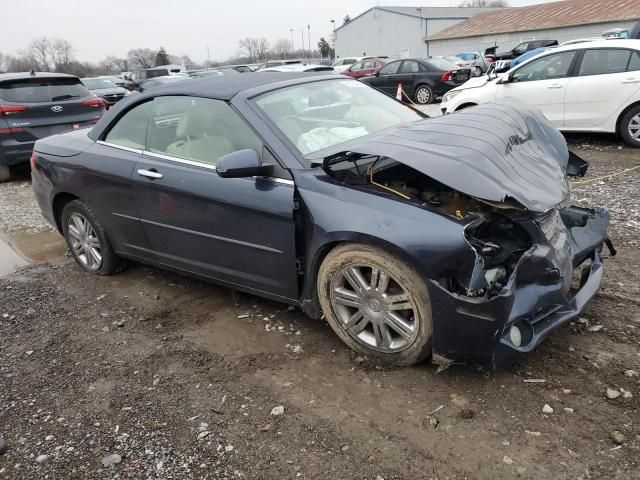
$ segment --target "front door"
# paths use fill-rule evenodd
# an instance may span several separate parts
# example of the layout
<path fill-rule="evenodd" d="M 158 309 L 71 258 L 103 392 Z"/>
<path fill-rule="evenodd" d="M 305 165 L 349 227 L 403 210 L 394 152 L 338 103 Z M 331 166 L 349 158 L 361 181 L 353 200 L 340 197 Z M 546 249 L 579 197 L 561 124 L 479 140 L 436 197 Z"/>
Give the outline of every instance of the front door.
<path fill-rule="evenodd" d="M 389 95 L 395 96 L 397 90 L 399 71 L 402 61 L 395 61 L 387 64 L 378 71 L 378 76 L 374 79 L 372 79 L 372 85 L 385 93 Z"/>
<path fill-rule="evenodd" d="M 496 85 L 496 98 L 514 97 L 539 108 L 545 116 L 557 128 L 564 126 L 565 102 L 565 97 L 570 74 L 576 54 L 575 50 L 548 55 L 525 64 L 513 71 L 511 83 L 503 83 Z"/>
<path fill-rule="evenodd" d="M 237 150 L 251 148 L 261 152 L 263 147 L 259 137 L 225 101 L 201 98 L 168 96 L 155 98 L 151 111 L 145 151 L 140 158 L 133 173 L 133 182 L 140 218 L 154 254 L 161 263 L 227 283 L 267 293 L 277 297 L 293 299 L 298 297 L 293 213 L 294 209 L 294 186 L 291 180 L 272 178 L 249 178 L 223 179 L 216 174 L 215 165 L 220 157 Z"/>

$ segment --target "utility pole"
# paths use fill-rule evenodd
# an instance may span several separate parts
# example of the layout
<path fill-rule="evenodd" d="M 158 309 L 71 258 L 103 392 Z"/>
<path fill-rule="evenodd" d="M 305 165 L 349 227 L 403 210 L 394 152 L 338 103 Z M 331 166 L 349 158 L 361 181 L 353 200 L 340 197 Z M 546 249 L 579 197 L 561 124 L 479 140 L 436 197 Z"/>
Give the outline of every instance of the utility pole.
<path fill-rule="evenodd" d="M 211 63 L 210 54 L 209 46 L 207 44 L 207 55 L 208 61 L 207 68 L 209 68 L 211 67 Z"/>
<path fill-rule="evenodd" d="M 294 44 L 294 29 L 292 28 L 290 28 L 291 40 L 291 44 L 292 54 L 295 49 Z"/>
<path fill-rule="evenodd" d="M 304 49 L 305 49 L 304 38 L 304 31 L 305 30 L 301 29 L 301 38 L 302 48 L 303 58 L 305 58 L 305 54 Z"/>
<path fill-rule="evenodd" d="M 310 30 L 310 24 L 308 24 L 307 26 L 308 32 L 308 36 L 309 52 L 309 54 L 311 58 L 313 54 L 312 51 L 311 47 Z"/>

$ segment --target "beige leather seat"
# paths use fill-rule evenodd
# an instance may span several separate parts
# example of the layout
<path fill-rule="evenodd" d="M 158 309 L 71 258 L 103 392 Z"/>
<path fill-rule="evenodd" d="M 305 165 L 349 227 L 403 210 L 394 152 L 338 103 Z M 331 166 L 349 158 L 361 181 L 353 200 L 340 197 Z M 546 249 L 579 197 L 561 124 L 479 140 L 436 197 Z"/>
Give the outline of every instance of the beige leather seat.
<path fill-rule="evenodd" d="M 167 153 L 174 156 L 215 165 L 219 158 L 236 150 L 225 137 L 220 125 L 220 120 L 211 104 L 203 102 L 195 102 L 193 106 L 183 114 L 176 128 L 176 135 L 179 140 L 167 146 Z"/>

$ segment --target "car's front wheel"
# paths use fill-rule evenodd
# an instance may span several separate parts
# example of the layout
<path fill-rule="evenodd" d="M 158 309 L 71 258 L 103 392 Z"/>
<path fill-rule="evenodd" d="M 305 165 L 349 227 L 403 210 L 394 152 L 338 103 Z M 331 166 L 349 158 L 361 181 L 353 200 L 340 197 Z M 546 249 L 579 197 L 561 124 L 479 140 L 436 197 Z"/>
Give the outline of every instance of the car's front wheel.
<path fill-rule="evenodd" d="M 100 275 L 109 275 L 120 271 L 124 265 L 123 261 L 115 254 L 104 229 L 89 206 L 79 200 L 74 200 L 66 204 L 62 212 L 62 226 L 65 239 L 72 256 L 85 271 Z"/>
<path fill-rule="evenodd" d="M 476 66 L 474 69 L 474 76 L 479 77 L 477 76 L 482 76 L 483 72 L 481 68 L 482 67 Z"/>
<path fill-rule="evenodd" d="M 399 365 L 411 365 L 419 362 L 430 356 L 432 331 L 431 308 L 426 284 L 417 272 L 407 263 L 379 248 L 358 244 L 345 244 L 330 251 L 321 265 L 318 276 L 318 292 L 320 304 L 327 321 L 339 337 L 353 350 Z"/>
<path fill-rule="evenodd" d="M 434 97 L 433 92 L 430 87 L 424 85 L 420 85 L 416 90 L 414 96 L 416 103 L 423 105 L 430 104 L 434 101 Z"/>
<path fill-rule="evenodd" d="M 635 106 L 628 111 L 622 118 L 620 124 L 620 135 L 627 144 L 633 147 L 640 148 L 640 106 Z"/>

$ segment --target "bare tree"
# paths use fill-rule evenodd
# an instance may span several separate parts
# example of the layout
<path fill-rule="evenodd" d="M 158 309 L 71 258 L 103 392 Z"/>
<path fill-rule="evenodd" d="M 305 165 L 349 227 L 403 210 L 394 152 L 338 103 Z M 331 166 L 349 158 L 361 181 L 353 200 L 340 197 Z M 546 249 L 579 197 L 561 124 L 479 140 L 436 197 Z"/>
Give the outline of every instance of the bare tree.
<path fill-rule="evenodd" d="M 137 68 L 141 68 L 143 69 L 152 67 L 155 61 L 156 56 L 157 52 L 151 49 L 147 48 L 137 48 L 129 51 L 127 55 L 127 58 L 131 66 Z"/>
<path fill-rule="evenodd" d="M 25 54 L 34 65 L 36 69 L 43 71 L 47 71 L 51 70 L 50 56 L 51 48 L 51 43 L 47 37 L 41 37 L 33 40 L 29 45 L 26 54 Z"/>
<path fill-rule="evenodd" d="M 284 39 L 278 39 L 274 44 L 272 49 L 272 53 L 274 53 L 277 58 L 284 59 L 293 51 L 293 47 L 290 40 Z"/>
<path fill-rule="evenodd" d="M 460 7 L 485 8 L 487 7 L 492 8 L 505 8 L 510 6 L 508 0 L 466 0 L 459 4 Z"/>
<path fill-rule="evenodd" d="M 256 52 L 257 60 L 261 60 L 266 59 L 267 55 L 269 52 L 269 43 L 267 39 L 263 37 L 256 40 Z"/>
<path fill-rule="evenodd" d="M 49 44 L 49 54 L 52 62 L 55 67 L 63 66 L 69 64 L 73 59 L 73 48 L 71 44 L 66 40 L 57 38 L 50 41 Z"/>
<path fill-rule="evenodd" d="M 247 38 L 249 37 L 239 40 L 239 55 L 248 57 L 251 63 L 253 63 L 257 60 L 258 40 L 255 38 Z"/>

